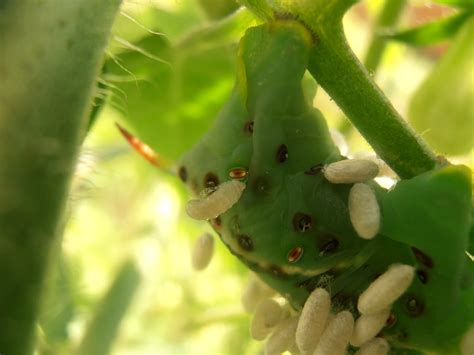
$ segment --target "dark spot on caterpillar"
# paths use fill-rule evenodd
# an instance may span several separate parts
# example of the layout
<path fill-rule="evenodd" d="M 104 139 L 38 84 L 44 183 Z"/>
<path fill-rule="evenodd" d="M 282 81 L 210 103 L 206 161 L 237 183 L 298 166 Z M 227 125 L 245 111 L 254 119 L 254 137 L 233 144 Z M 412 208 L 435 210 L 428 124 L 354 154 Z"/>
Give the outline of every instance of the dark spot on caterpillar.
<path fill-rule="evenodd" d="M 424 302 L 413 295 L 411 295 L 407 297 L 406 296 L 406 300 L 404 304 L 404 310 L 409 316 L 413 317 L 417 317 L 423 314 L 424 310 Z"/>
<path fill-rule="evenodd" d="M 302 247 L 293 247 L 289 252 L 287 256 L 287 260 L 291 263 L 293 263 L 299 260 L 303 254 L 304 250 Z"/>
<path fill-rule="evenodd" d="M 252 134 L 254 129 L 254 122 L 252 121 L 247 121 L 244 125 L 244 133 L 248 134 Z"/>
<path fill-rule="evenodd" d="M 425 266 L 429 268 L 433 268 L 434 265 L 432 259 L 427 255 L 419 249 L 415 247 L 411 247 L 412 251 L 414 254 L 417 260 Z"/>
<path fill-rule="evenodd" d="M 285 162 L 288 158 L 289 157 L 288 152 L 287 146 L 284 144 L 283 144 L 279 146 L 277 151 L 276 158 L 279 163 L 281 163 Z"/>
<path fill-rule="evenodd" d="M 204 179 L 204 187 L 207 188 L 214 188 L 218 186 L 219 184 L 219 180 L 217 176 L 214 173 L 210 172 L 208 173 L 207 173 Z"/>
<path fill-rule="evenodd" d="M 421 283 L 426 284 L 428 281 L 428 273 L 424 270 L 419 269 L 416 273 L 417 273 L 417 276 Z"/>
<path fill-rule="evenodd" d="M 229 176 L 230 178 L 239 180 L 244 178 L 246 177 L 248 172 L 247 171 L 245 168 L 241 168 L 240 167 L 236 168 L 232 168 L 229 172 Z"/>
<path fill-rule="evenodd" d="M 183 182 L 186 182 L 188 178 L 188 176 L 186 168 L 183 166 L 181 166 L 178 171 L 178 174 L 180 178 Z"/>
<path fill-rule="evenodd" d="M 392 328 L 390 327 L 394 326 L 397 321 L 397 317 L 396 317 L 395 313 L 391 312 L 389 315 L 389 316 L 386 321 L 385 326 L 388 328 Z"/>
<path fill-rule="evenodd" d="M 253 247 L 253 243 L 252 239 L 248 236 L 242 234 L 237 236 L 237 240 L 240 247 L 244 250 L 249 252 L 253 250 L 254 246 Z"/>
<path fill-rule="evenodd" d="M 318 164 L 313 166 L 308 170 L 304 172 L 306 173 L 304 174 L 309 175 L 317 175 L 322 172 L 322 170 L 324 166 L 323 164 Z"/>
<path fill-rule="evenodd" d="M 278 266 L 276 265 L 271 265 L 269 269 L 268 270 L 272 275 L 278 278 L 283 279 L 287 278 L 288 275 Z"/>
<path fill-rule="evenodd" d="M 296 213 L 293 218 L 293 225 L 296 231 L 304 233 L 305 232 L 311 229 L 313 225 L 313 219 L 310 215 L 302 213 Z"/>
<path fill-rule="evenodd" d="M 256 195 L 270 194 L 270 183 L 268 178 L 264 176 L 257 176 L 251 183 L 251 185 Z"/>
<path fill-rule="evenodd" d="M 318 249 L 320 251 L 319 256 L 335 253 L 339 247 L 339 242 L 334 235 L 330 234 L 327 234 L 317 239 Z"/>

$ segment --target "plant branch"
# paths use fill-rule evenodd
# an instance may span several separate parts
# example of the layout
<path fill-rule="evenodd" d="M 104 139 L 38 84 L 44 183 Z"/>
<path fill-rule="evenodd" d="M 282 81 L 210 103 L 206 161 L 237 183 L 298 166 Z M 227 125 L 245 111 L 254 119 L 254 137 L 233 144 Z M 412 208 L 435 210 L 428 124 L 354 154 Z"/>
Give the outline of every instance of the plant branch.
<path fill-rule="evenodd" d="M 308 69 L 320 85 L 334 100 L 355 126 L 371 145 L 377 154 L 402 178 L 410 178 L 434 168 L 436 161 L 436 157 L 411 127 L 406 123 L 373 81 L 370 76 L 357 59 L 347 44 L 340 24 L 337 28 L 333 25 L 327 27 L 323 26 L 319 27 L 317 34 L 319 41 L 312 51 Z"/>
<path fill-rule="evenodd" d="M 93 0 L 64 1 L 60 0 L 26 1 L 6 0 L 0 4 L 0 35 L 2 46 L 0 61 L 0 277 L 2 282 L 0 296 L 0 353 L 11 355 L 28 355 L 34 352 L 35 330 L 49 263 L 60 233 L 70 180 L 73 173 L 82 135 L 86 126 L 96 78 L 113 21 L 120 5 L 120 0 L 97 1 Z"/>

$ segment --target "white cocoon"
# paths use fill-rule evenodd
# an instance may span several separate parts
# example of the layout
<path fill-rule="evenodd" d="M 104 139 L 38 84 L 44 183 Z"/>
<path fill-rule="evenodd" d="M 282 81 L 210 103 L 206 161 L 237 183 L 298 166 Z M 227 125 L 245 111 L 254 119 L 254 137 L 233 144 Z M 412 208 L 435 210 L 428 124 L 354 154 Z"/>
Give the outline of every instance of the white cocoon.
<path fill-rule="evenodd" d="M 378 313 L 392 305 L 409 287 L 412 282 L 415 272 L 414 266 L 401 264 L 392 264 L 388 270 L 371 283 L 367 289 L 361 294 L 358 300 L 358 309 L 361 314 L 366 314 L 366 315 Z"/>

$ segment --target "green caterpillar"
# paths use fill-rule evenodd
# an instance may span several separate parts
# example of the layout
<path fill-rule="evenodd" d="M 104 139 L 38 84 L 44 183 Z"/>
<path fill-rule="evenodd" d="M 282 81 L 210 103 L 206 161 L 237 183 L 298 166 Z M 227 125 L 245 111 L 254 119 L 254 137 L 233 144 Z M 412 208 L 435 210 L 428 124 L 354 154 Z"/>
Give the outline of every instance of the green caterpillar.
<path fill-rule="evenodd" d="M 325 288 L 330 294 L 332 312 L 348 310 L 356 320 L 361 313 L 357 306 L 359 297 L 379 275 L 386 273 L 391 265 L 408 265 L 416 274 L 392 305 L 379 336 L 387 340 L 395 354 L 422 351 L 460 354 L 460 341 L 474 321 L 474 280 L 473 263 L 467 256 L 471 206 L 470 175 L 468 169 L 457 166 L 448 166 L 399 183 L 393 191 L 387 192 L 374 183 L 367 184 L 374 193 L 381 211 L 381 229 L 374 239 L 360 238 L 352 223 L 348 202 L 352 184 L 329 182 L 322 167 L 344 159 L 332 142 L 323 115 L 306 101 L 301 82 L 314 41 L 307 29 L 295 21 L 281 20 L 249 29 L 240 44 L 237 81 L 232 95 L 211 129 L 196 146 L 180 160 L 178 175 L 197 195 L 201 190 L 206 193 L 191 212 L 204 215 L 211 209 L 209 222 L 231 252 L 290 302 L 294 309 L 301 310 L 309 296 L 315 289 Z M 216 213 L 212 208 L 223 209 L 224 213 Z"/>

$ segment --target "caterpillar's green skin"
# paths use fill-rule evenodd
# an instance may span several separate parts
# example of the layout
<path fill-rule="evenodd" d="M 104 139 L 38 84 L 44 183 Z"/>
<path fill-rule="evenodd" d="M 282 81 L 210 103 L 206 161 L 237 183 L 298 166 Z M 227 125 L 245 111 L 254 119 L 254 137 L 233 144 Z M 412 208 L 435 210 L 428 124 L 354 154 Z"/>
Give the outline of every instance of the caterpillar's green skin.
<path fill-rule="evenodd" d="M 307 174 L 311 167 L 343 159 L 332 142 L 323 115 L 306 102 L 301 86 L 301 82 L 314 41 L 303 25 L 293 21 L 279 21 L 249 29 L 240 44 L 237 82 L 233 93 L 210 132 L 180 161 L 180 176 L 197 193 L 205 188 L 208 182 L 219 183 L 229 180 L 229 170 L 239 166 L 249 171 L 245 181 L 247 185 L 239 202 L 217 219 L 210 222 L 230 251 L 257 273 L 261 278 L 287 298 L 296 309 L 301 308 L 309 294 L 317 286 L 325 287 L 331 292 L 334 309 L 350 309 L 357 318 L 357 298 L 373 280 L 393 263 L 402 263 L 414 266 L 429 278 L 425 284 L 416 278 L 408 291 L 392 307 L 397 320 L 393 326 L 384 328 L 383 334 L 395 349 L 407 348 L 445 353 L 457 353 L 460 338 L 474 318 L 473 268 L 465 254 L 470 223 L 470 177 L 465 168 L 452 166 L 399 183 L 394 191 L 388 193 L 373 184 L 382 207 L 382 232 L 370 242 L 358 237 L 350 222 L 347 205 L 350 186 L 330 184 L 321 173 Z M 296 214 L 311 215 L 311 226 L 303 230 L 294 223 Z M 416 247 L 432 260 L 433 266 L 427 267 L 418 261 L 411 247 Z M 300 258 L 292 263 L 288 254 L 298 246 L 303 252 Z M 409 299 L 416 299 L 416 309 L 406 309 Z M 253 133 L 248 129 L 253 121 Z"/>

